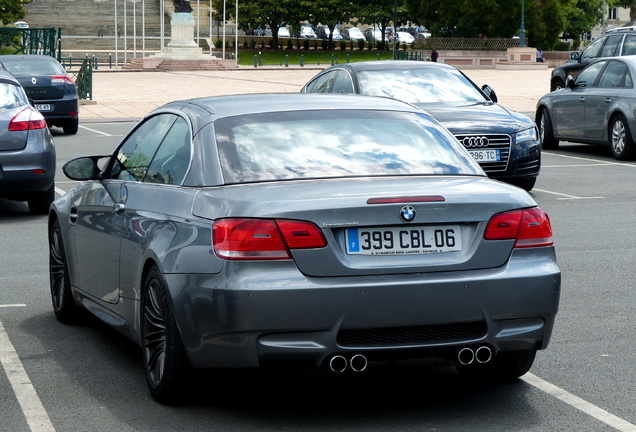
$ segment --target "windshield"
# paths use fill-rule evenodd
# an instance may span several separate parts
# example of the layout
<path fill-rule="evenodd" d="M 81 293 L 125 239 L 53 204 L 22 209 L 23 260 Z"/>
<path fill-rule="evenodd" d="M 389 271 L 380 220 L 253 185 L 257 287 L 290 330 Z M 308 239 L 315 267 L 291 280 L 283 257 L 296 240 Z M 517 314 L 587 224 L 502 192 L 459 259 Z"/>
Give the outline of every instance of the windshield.
<path fill-rule="evenodd" d="M 321 111 L 287 112 L 246 115 L 221 119 L 215 123 L 216 137 L 225 182 L 229 184 L 249 182 L 300 179 L 395 175 L 484 175 L 482 170 L 459 143 L 444 129 L 426 116 L 412 113 L 365 110 L 325 110 Z"/>
<path fill-rule="evenodd" d="M 426 68 L 413 68 L 411 69 L 395 69 L 362 71 L 358 72 L 358 80 L 361 93 L 365 95 L 389 97 L 411 103 L 448 102 L 485 102 L 486 98 L 482 94 L 469 80 L 456 70 L 450 69 Z"/>

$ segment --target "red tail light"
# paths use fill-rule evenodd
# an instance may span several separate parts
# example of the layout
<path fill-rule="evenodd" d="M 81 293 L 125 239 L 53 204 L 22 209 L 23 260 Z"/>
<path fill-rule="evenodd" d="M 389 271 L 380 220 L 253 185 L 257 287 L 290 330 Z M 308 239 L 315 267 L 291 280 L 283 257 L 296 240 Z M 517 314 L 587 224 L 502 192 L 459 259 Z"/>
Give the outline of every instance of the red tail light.
<path fill-rule="evenodd" d="M 484 239 L 489 240 L 494 240 L 515 239 L 514 248 L 521 248 L 548 246 L 553 245 L 552 232 L 551 224 L 548 215 L 538 207 L 534 208 L 519 210 L 498 214 L 492 217 L 488 224 L 484 235 Z"/>
<path fill-rule="evenodd" d="M 66 76 L 51 76 L 51 84 L 69 84 L 67 83 L 73 84 L 74 82 L 70 77 Z"/>
<path fill-rule="evenodd" d="M 216 255 L 222 258 L 239 260 L 244 259 L 256 260 L 291 259 L 289 249 L 305 249 L 326 247 L 326 241 L 320 229 L 313 223 L 302 221 L 258 219 L 222 219 L 214 222 L 213 226 L 212 241 Z"/>
<path fill-rule="evenodd" d="M 20 112 L 10 121 L 9 126 L 9 131 L 19 131 L 39 129 L 46 128 L 47 126 L 46 122 L 42 114 L 38 111 L 34 110 L 30 108 L 26 108 Z"/>

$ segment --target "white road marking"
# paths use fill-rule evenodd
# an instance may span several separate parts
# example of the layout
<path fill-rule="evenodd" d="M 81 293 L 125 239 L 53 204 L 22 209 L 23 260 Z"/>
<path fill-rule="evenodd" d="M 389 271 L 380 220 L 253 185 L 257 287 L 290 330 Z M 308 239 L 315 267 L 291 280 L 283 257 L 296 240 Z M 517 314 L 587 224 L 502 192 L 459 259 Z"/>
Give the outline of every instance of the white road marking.
<path fill-rule="evenodd" d="M 21 307 L 26 307 L 26 304 L 0 304 L 0 308 L 4 308 Z"/>
<path fill-rule="evenodd" d="M 47 413 L 42 404 L 13 346 L 10 341 L 1 321 L 0 322 L 0 362 L 15 394 L 31 432 L 56 432 Z"/>
<path fill-rule="evenodd" d="M 97 130 L 84 126 L 80 125 L 80 128 L 84 129 L 88 131 L 106 136 L 110 137 L 113 136 L 113 135 Z"/>
<path fill-rule="evenodd" d="M 65 195 L 66 194 L 66 190 L 65 192 L 64 190 L 57 187 L 55 187 L 55 189 L 56 193 L 60 195 L 61 196 Z M 58 182 L 57 182 L 55 183 L 60 183 Z"/>
<path fill-rule="evenodd" d="M 630 423 L 623 419 L 568 392 L 530 373 L 526 373 L 521 379 L 536 388 L 560 400 L 584 413 L 621 432 L 636 432 L 636 425 Z"/>
<path fill-rule="evenodd" d="M 578 160 L 592 162 L 592 165 L 616 165 L 624 167 L 636 168 L 636 164 L 632 162 L 632 163 L 621 161 L 604 161 L 597 159 L 583 157 L 560 154 L 549 152 L 544 152 L 545 154 L 549 154 L 550 156 L 561 157 L 561 158 Z M 589 165 L 582 165 L 585 166 L 591 166 Z M 568 165 L 571 166 L 576 166 L 574 165 Z"/>
<path fill-rule="evenodd" d="M 532 191 L 534 192 L 535 191 L 549 194 L 556 195 L 562 197 L 559 199 L 575 199 L 579 200 L 592 199 L 603 199 L 605 198 L 600 196 L 592 197 L 584 197 L 571 195 L 563 193 L 534 188 Z"/>

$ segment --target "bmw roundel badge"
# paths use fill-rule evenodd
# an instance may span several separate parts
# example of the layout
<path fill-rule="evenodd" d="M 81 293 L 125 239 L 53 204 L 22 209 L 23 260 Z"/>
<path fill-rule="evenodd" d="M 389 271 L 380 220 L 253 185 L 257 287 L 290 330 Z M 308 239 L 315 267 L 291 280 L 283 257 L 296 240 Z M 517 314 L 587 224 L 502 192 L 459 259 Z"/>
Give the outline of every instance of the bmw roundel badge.
<path fill-rule="evenodd" d="M 400 215 L 401 219 L 405 222 L 409 222 L 413 221 L 416 215 L 415 208 L 409 205 L 408 205 L 403 207 L 402 207 L 400 211 Z"/>

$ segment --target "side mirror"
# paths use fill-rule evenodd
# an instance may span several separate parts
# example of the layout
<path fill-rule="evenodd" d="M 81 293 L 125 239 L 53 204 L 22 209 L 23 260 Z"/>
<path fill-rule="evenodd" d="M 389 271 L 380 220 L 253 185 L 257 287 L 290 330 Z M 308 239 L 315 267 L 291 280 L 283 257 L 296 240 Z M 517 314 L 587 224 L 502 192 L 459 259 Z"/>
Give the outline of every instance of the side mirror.
<path fill-rule="evenodd" d="M 566 88 L 574 89 L 576 87 L 574 78 L 570 75 L 569 74 L 566 78 L 566 82 L 565 83 Z"/>
<path fill-rule="evenodd" d="M 578 61 L 579 59 L 580 61 L 580 53 L 576 52 L 571 52 L 570 56 L 572 60 Z"/>
<path fill-rule="evenodd" d="M 83 181 L 101 179 L 102 173 L 98 166 L 98 162 L 99 160 L 110 156 L 89 156 L 73 159 L 71 160 L 64 165 L 62 169 L 64 173 L 70 180 Z"/>
<path fill-rule="evenodd" d="M 488 85 L 483 85 L 481 88 L 482 90 L 488 97 L 492 102 L 497 103 L 498 99 L 496 94 L 494 90 Z"/>

